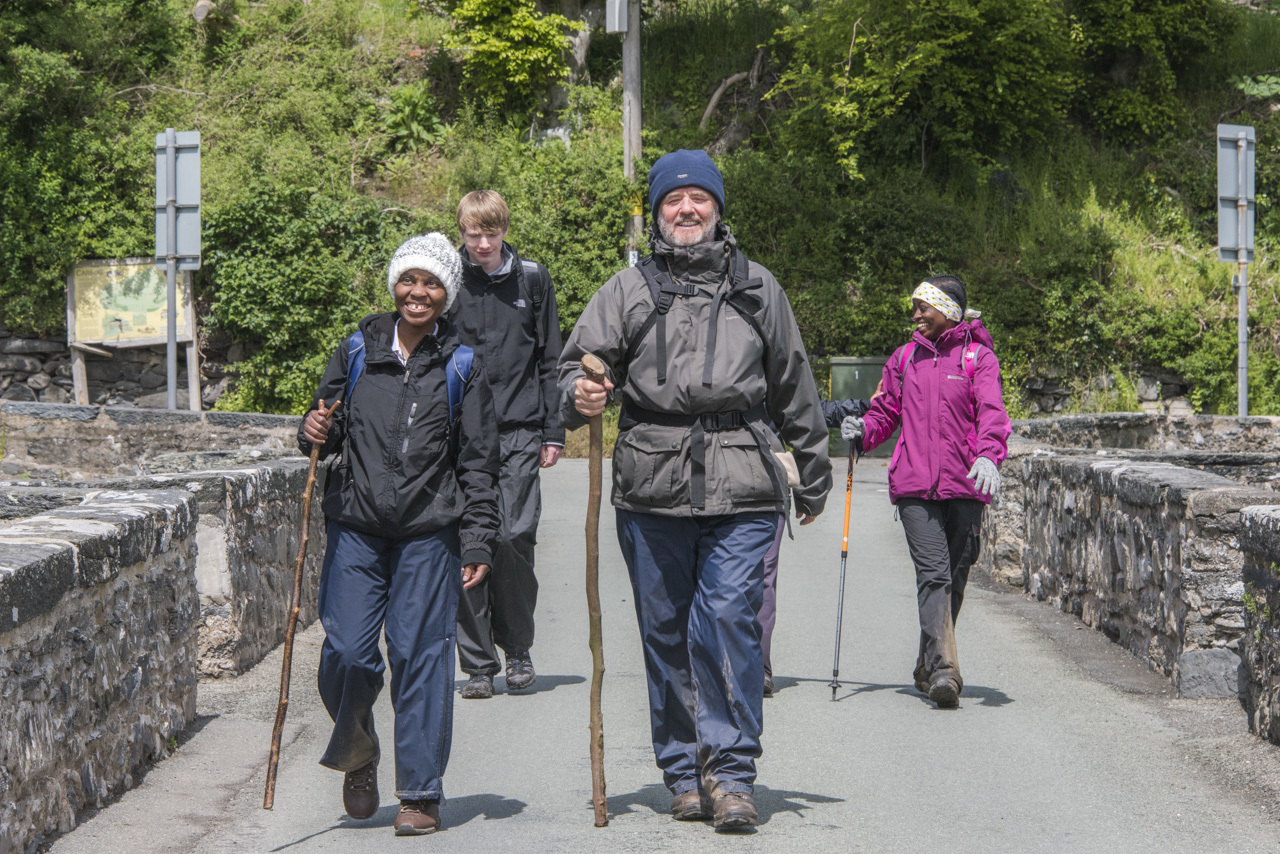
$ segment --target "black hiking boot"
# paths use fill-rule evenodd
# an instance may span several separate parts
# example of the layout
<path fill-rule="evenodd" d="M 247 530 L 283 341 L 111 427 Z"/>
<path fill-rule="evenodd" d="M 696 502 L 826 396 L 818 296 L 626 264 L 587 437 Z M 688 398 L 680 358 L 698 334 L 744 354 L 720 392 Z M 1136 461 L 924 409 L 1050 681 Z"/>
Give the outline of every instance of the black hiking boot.
<path fill-rule="evenodd" d="M 506 661 L 506 685 L 509 690 L 523 690 L 532 687 L 536 679 L 536 674 L 528 651 L 522 653 L 508 654 Z"/>
<path fill-rule="evenodd" d="M 938 709 L 956 709 L 959 705 L 960 690 L 955 680 L 945 675 L 938 675 L 931 681 L 928 691 L 929 699 L 936 703 Z"/>
<path fill-rule="evenodd" d="M 473 674 L 461 690 L 461 696 L 465 699 L 487 699 L 492 697 L 494 692 L 492 676 L 487 674 Z"/>

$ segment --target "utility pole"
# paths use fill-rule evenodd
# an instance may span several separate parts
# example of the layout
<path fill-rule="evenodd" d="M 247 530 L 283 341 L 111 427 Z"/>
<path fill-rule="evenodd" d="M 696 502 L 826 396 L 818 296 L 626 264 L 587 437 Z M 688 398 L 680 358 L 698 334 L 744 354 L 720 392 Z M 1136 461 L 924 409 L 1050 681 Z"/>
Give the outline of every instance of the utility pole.
<path fill-rule="evenodd" d="M 624 177 L 634 186 L 628 196 L 627 243 L 629 265 L 635 265 L 638 260 L 639 248 L 643 240 L 643 189 L 636 185 L 635 161 L 641 157 L 641 13 L 640 0 L 608 0 L 606 7 L 606 32 L 624 32 L 622 52 L 623 70 L 623 97 Z"/>

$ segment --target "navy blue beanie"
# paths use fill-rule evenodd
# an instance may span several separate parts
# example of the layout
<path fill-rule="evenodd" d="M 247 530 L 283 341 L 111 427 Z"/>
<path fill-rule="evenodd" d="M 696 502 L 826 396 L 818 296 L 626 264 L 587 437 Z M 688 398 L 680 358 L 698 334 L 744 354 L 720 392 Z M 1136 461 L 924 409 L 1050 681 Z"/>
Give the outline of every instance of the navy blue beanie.
<path fill-rule="evenodd" d="M 695 186 L 705 190 L 715 198 L 719 213 L 723 214 L 725 205 L 723 176 L 706 151 L 681 149 L 661 157 L 652 167 L 649 174 L 649 207 L 655 214 L 664 196 L 672 190 L 687 186 Z"/>

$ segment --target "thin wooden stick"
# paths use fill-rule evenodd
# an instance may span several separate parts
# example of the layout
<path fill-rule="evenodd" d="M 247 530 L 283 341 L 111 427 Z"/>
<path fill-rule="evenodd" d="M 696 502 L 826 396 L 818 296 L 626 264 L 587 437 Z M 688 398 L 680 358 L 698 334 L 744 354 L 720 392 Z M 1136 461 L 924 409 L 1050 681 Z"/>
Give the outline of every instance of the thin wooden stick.
<path fill-rule="evenodd" d="M 263 806 L 264 810 L 272 810 L 280 749 L 289 696 L 292 652 L 299 614 L 303 571 L 309 538 L 310 509 L 320 449 L 320 444 L 313 443 L 303 497 L 301 539 L 296 559 L 289 614 L 283 652 L 279 701 L 273 730 Z M 335 401 L 332 407 L 326 410 L 322 399 L 319 403 L 319 412 L 323 418 L 328 418 L 341 405 L 341 401 Z"/>
<path fill-rule="evenodd" d="M 598 581 L 599 547 L 598 533 L 602 484 L 602 464 L 603 440 L 602 415 L 596 415 L 589 419 L 589 497 L 586 520 L 586 587 L 589 621 L 589 644 L 593 661 L 593 672 L 590 693 L 590 760 L 592 776 L 592 800 L 596 827 L 608 826 L 608 812 L 603 762 L 604 746 L 601 700 L 603 677 L 605 670 L 602 643 L 602 617 Z M 587 379 L 603 384 L 605 378 L 605 367 L 599 359 L 588 353 L 580 361 Z"/>

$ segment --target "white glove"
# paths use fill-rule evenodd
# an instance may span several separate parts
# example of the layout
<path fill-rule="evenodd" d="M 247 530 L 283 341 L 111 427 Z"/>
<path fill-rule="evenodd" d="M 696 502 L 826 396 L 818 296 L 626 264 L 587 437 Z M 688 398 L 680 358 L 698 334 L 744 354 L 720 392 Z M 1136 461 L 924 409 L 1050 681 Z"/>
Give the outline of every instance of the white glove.
<path fill-rule="evenodd" d="M 1001 479 L 995 463 L 987 457 L 978 457 L 966 477 L 973 480 L 975 491 L 980 494 L 995 497 L 1000 489 Z"/>
<path fill-rule="evenodd" d="M 842 439 L 848 441 L 852 441 L 862 437 L 865 433 L 865 428 L 862 418 L 855 416 L 847 416 L 841 423 L 840 431 Z"/>

